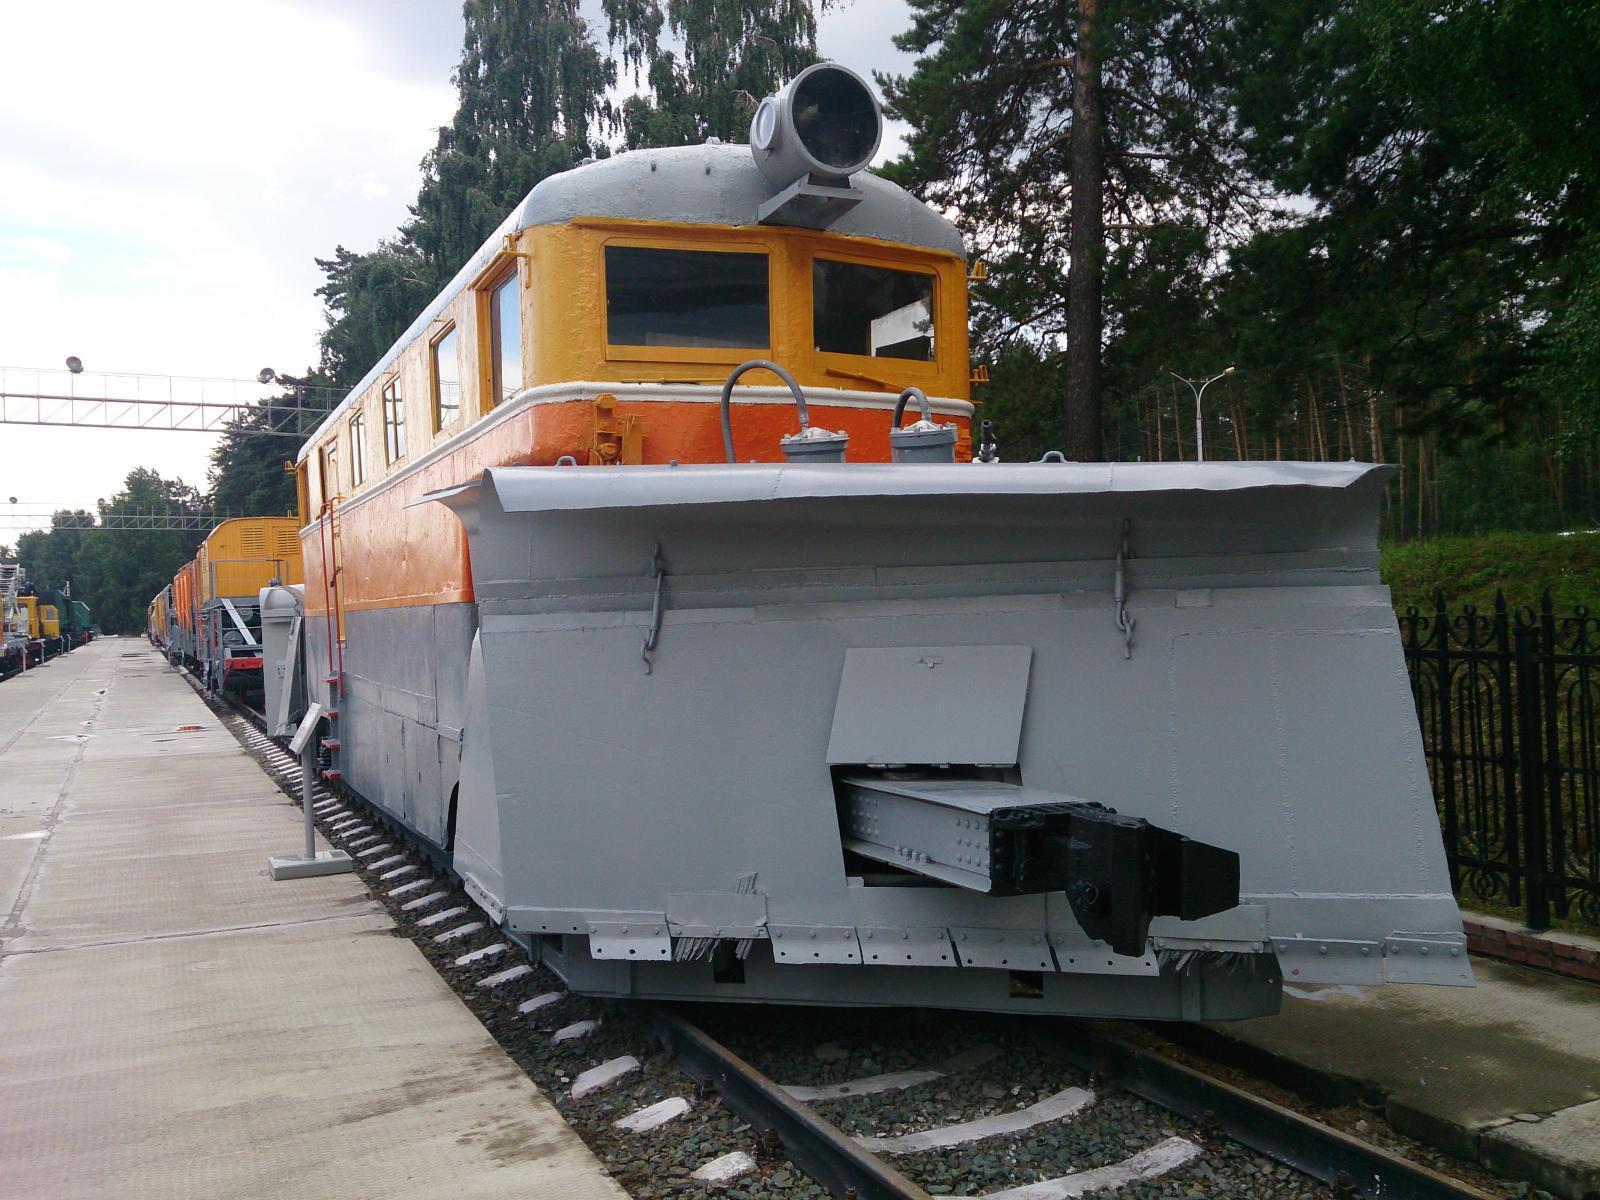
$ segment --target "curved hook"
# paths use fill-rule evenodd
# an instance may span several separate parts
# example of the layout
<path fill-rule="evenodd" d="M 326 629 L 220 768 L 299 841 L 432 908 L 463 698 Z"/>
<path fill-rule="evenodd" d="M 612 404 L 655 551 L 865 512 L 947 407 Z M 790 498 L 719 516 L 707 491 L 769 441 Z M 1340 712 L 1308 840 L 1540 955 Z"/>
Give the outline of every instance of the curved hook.
<path fill-rule="evenodd" d="M 920 420 L 926 422 L 931 421 L 932 417 L 931 403 L 923 390 L 915 386 L 909 386 L 899 394 L 895 405 L 892 428 L 897 429 L 901 428 L 908 399 L 916 398 L 920 408 Z"/>
<path fill-rule="evenodd" d="M 1056 450 L 1049 450 L 1044 452 L 1040 460 L 1036 460 L 1040 463 L 1065 463 L 1067 460 L 1063 452 Z"/>
<path fill-rule="evenodd" d="M 809 429 L 809 417 L 803 392 L 792 374 L 777 363 L 763 359 L 751 359 L 737 366 L 730 374 L 723 387 L 720 404 L 721 419 L 726 461 L 731 464 L 736 462 L 731 424 L 731 413 L 730 409 L 732 390 L 737 380 L 746 372 L 756 369 L 765 369 L 775 374 L 789 387 L 796 404 L 801 430 Z"/>
<path fill-rule="evenodd" d="M 574 455 L 566 454 L 559 457 L 554 465 L 561 467 L 574 467 L 578 465 Z"/>

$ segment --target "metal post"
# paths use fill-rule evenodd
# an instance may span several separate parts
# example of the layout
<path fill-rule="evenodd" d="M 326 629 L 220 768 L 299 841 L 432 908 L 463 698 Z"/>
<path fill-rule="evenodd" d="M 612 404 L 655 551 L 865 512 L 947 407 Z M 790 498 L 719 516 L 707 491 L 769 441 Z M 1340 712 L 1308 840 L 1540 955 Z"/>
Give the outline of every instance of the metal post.
<path fill-rule="evenodd" d="M 1516 686 L 1519 779 L 1526 844 L 1524 863 L 1527 882 L 1525 911 L 1528 926 L 1533 929 L 1547 929 L 1550 925 L 1548 858 L 1544 807 L 1542 726 L 1540 696 L 1541 673 L 1538 662 L 1538 628 L 1519 621 L 1515 630 Z"/>
<path fill-rule="evenodd" d="M 315 768 L 316 754 L 312 741 L 308 740 L 301 749 L 300 762 L 302 775 L 301 788 L 301 795 L 304 814 L 304 857 L 309 862 L 316 861 L 315 832 L 313 810 L 313 785 L 312 781 Z"/>
<path fill-rule="evenodd" d="M 302 773 L 302 797 L 305 841 L 303 854 L 270 858 L 269 863 L 271 876 L 275 881 L 350 872 L 354 870 L 354 862 L 346 851 L 334 849 L 318 854 L 315 848 L 312 781 L 317 757 L 317 734 L 324 711 L 320 705 L 313 703 L 309 708 L 290 743 L 290 749 L 298 754 Z"/>

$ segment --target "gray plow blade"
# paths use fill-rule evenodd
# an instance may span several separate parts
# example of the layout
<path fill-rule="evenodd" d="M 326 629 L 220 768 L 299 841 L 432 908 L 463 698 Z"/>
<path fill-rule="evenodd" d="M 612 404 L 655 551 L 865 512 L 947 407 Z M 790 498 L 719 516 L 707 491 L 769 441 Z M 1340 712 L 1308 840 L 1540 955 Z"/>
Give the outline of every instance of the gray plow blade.
<path fill-rule="evenodd" d="M 436 494 L 467 526 L 481 631 L 485 729 L 493 785 L 462 796 L 462 827 L 477 828 L 475 878 L 493 880 L 510 927 L 538 936 L 575 987 L 596 993 L 1221 1018 L 1272 1010 L 1281 981 L 1471 983 L 1394 616 L 1378 573 L 1376 509 L 1388 469 L 1359 464 L 1217 464 L 492 468 L 475 484 Z M 1031 847 L 1027 863 L 994 863 L 1000 844 Z"/>

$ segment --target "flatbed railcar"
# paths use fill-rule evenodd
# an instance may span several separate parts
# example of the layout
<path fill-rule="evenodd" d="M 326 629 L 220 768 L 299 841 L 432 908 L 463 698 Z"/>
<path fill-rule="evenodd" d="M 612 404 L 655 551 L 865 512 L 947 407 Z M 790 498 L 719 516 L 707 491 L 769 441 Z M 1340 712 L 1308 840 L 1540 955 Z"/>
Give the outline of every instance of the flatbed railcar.
<path fill-rule="evenodd" d="M 263 592 L 324 712 L 321 773 L 449 860 L 479 903 L 581 991 L 598 995 L 796 1003 L 924 1005 L 1014 1012 L 1228 1019 L 1275 1011 L 1283 982 L 1471 983 L 1389 596 L 1378 575 L 1376 511 L 1388 469 L 1360 463 L 1001 464 L 988 437 L 973 438 L 966 319 L 968 265 L 959 232 L 936 212 L 866 169 L 881 137 L 877 99 L 853 72 L 821 63 L 757 108 L 749 147 L 708 144 L 621 154 L 542 181 L 307 442 L 297 459 L 305 588 Z M 185 639 L 181 574 L 172 642 Z"/>

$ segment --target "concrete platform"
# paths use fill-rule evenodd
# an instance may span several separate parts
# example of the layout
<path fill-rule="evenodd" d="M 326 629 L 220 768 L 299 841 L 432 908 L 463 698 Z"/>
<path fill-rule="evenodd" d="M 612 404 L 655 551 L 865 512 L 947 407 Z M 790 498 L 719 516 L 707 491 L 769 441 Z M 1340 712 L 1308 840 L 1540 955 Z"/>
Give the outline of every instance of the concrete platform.
<path fill-rule="evenodd" d="M 1476 988 L 1313 986 L 1287 987 L 1281 1015 L 1206 1027 L 1250 1067 L 1275 1073 L 1285 1083 L 1335 1099 L 1360 1095 L 1383 1102 L 1389 1122 L 1402 1132 L 1502 1174 L 1574 1200 L 1600 1193 L 1600 987 L 1484 958 L 1475 958 Z"/>
<path fill-rule="evenodd" d="M 626 1195 L 409 942 L 390 936 L 394 925 L 354 875 L 271 882 L 266 860 L 300 845 L 301 817 L 180 678 L 140 639 L 104 639 L 0 686 L 0 1196 L 15 1200 L 105 1197 L 537 1197 L 617 1200 Z"/>

